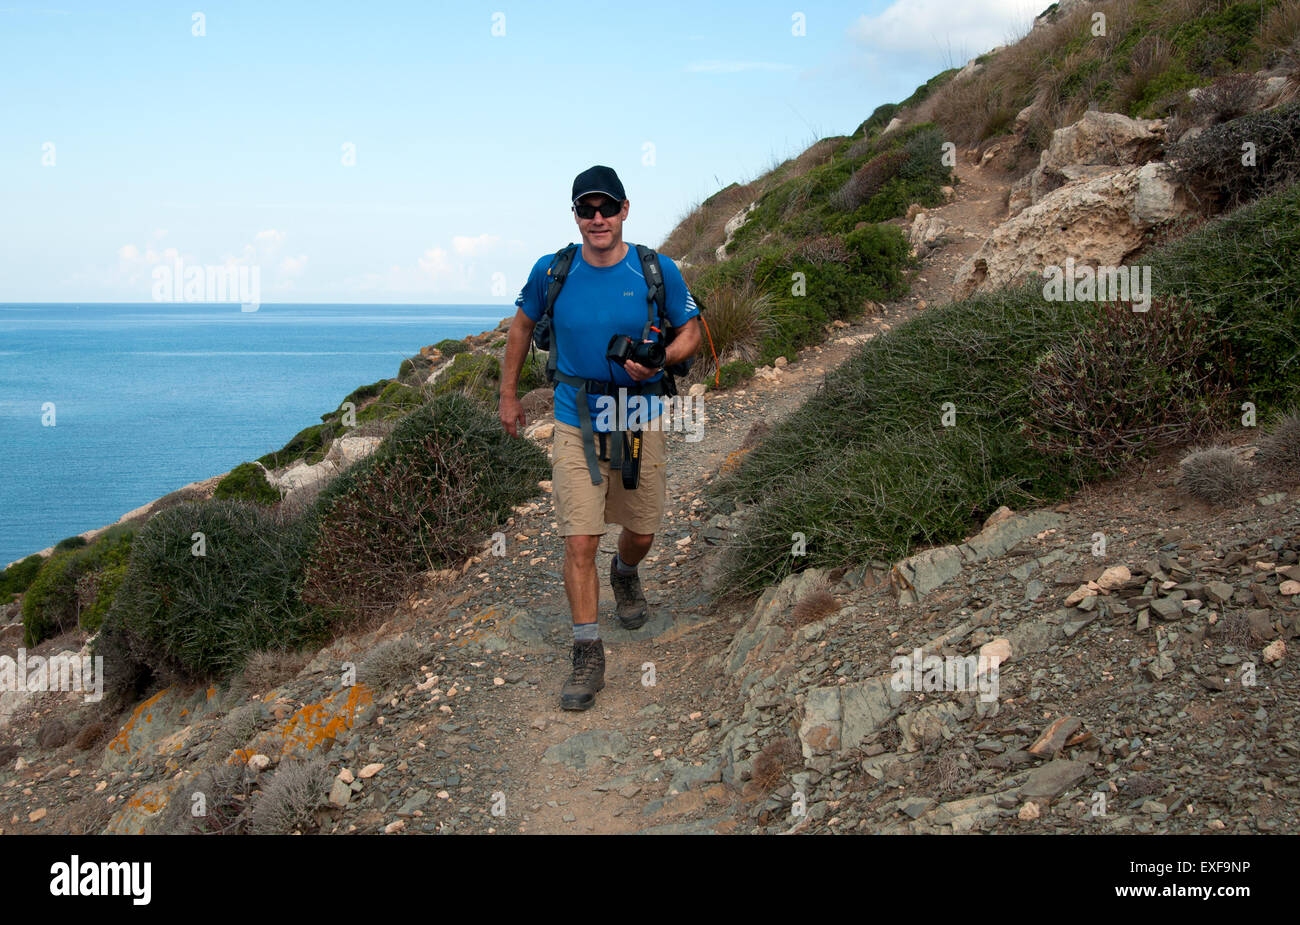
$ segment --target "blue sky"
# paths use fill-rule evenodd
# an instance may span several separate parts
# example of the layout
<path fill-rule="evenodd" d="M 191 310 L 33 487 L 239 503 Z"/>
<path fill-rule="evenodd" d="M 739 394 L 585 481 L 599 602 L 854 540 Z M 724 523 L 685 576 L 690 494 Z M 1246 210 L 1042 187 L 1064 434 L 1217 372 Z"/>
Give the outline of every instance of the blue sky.
<path fill-rule="evenodd" d="M 510 303 L 536 258 L 578 237 L 567 202 L 573 175 L 596 162 L 617 169 L 632 200 L 624 240 L 657 246 L 691 206 L 732 181 L 746 182 L 823 136 L 850 133 L 878 104 L 899 100 L 935 73 L 1022 34 L 1047 0 L 817 2 L 623 3 L 499 0 L 454 3 L 374 2 L 9 3 L 0 15 L 0 301 L 149 301 L 154 266 L 180 259 L 188 266 L 243 264 L 260 267 L 262 301 Z"/>

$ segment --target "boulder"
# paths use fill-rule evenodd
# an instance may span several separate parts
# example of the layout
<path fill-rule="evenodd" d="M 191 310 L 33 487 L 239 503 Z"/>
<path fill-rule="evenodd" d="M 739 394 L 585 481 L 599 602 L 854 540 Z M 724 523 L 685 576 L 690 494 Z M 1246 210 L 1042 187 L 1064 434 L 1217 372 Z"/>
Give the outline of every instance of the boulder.
<path fill-rule="evenodd" d="M 1029 276 L 1040 276 L 1045 266 L 1063 266 L 1068 258 L 1094 266 L 1120 266 L 1145 245 L 1145 233 L 1157 224 L 1187 212 L 1188 206 L 1183 191 L 1172 183 L 1169 165 L 1160 163 L 1114 169 L 1098 177 L 1061 186 L 997 227 L 974 255 L 958 270 L 954 282 L 954 298 L 963 299 L 982 288 L 998 288 Z"/>
<path fill-rule="evenodd" d="M 912 222 L 909 234 L 909 239 L 912 249 L 919 254 L 936 246 L 948 231 L 948 224 L 940 217 L 924 211 L 918 213 Z"/>
<path fill-rule="evenodd" d="M 1077 122 L 1054 131 L 1051 143 L 1041 154 L 1038 166 L 1013 186 L 1009 205 L 1011 216 L 1040 201 L 1051 192 L 1069 183 L 1112 173 L 1112 168 L 1145 164 L 1161 152 L 1167 140 L 1166 125 L 1163 120 L 1132 119 L 1119 113 L 1089 111 Z M 1021 112 L 1028 119 L 1032 112 L 1032 106 Z"/>

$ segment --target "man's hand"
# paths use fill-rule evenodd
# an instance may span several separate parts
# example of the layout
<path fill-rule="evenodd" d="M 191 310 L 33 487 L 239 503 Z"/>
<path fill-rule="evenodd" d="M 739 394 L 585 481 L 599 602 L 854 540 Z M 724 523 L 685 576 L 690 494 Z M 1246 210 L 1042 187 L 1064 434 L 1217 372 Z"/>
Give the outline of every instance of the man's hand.
<path fill-rule="evenodd" d="M 634 381 L 639 382 L 647 380 L 657 374 L 661 370 L 654 368 L 646 367 L 630 359 L 624 362 L 623 368 Z"/>
<path fill-rule="evenodd" d="M 513 436 L 521 436 L 527 422 L 520 400 L 516 397 L 502 395 L 499 406 L 499 418 L 506 432 Z"/>

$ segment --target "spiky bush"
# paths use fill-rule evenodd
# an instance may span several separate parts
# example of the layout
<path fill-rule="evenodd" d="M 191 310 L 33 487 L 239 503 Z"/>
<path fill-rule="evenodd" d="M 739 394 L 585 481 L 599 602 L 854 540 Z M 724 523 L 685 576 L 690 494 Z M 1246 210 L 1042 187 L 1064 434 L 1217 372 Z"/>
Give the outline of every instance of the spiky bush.
<path fill-rule="evenodd" d="M 709 352 L 707 345 L 692 369 L 689 377 L 691 381 L 704 381 L 713 379 L 715 369 L 713 351 L 722 366 L 738 360 L 752 364 L 759 357 L 762 341 L 772 327 L 771 313 L 775 300 L 769 293 L 761 291 L 748 282 L 723 280 L 708 292 L 708 328 L 713 350 Z"/>
<path fill-rule="evenodd" d="M 200 679 L 223 676 L 240 668 L 249 652 L 284 646 L 297 646 L 322 639 L 327 626 L 323 615 L 298 599 L 311 527 L 303 521 L 287 520 L 251 502 L 216 500 L 184 503 L 150 519 L 135 540 L 128 570 L 104 624 L 123 634 L 130 657 L 154 670 L 167 669 L 182 677 Z"/>
<path fill-rule="evenodd" d="M 853 212 L 866 203 L 878 192 L 885 182 L 896 176 L 900 168 L 908 159 L 908 154 L 900 148 L 879 153 L 855 171 L 831 197 L 830 203 L 833 208 L 845 212 Z"/>
<path fill-rule="evenodd" d="M 1260 445 L 1259 462 L 1274 471 L 1294 477 L 1300 473 L 1300 410 L 1294 409 L 1286 413 L 1277 415 Z"/>
<path fill-rule="evenodd" d="M 1191 107 L 1194 118 L 1213 124 L 1231 121 L 1248 113 L 1261 85 L 1260 79 L 1252 74 L 1241 73 L 1223 76 L 1198 92 Z"/>
<path fill-rule="evenodd" d="M 1031 447 L 1063 458 L 1084 476 L 1113 471 L 1136 457 L 1167 447 L 1188 443 L 1212 429 L 1223 417 L 1228 391 L 1224 364 L 1216 362 L 1215 349 L 1221 337 L 1207 318 L 1180 301 L 1153 299 L 1147 312 L 1135 312 L 1129 303 L 1118 302 L 1103 304 L 1095 323 L 1070 334 L 1038 359 L 1029 382 L 1030 411 L 1023 428 Z"/>
<path fill-rule="evenodd" d="M 298 831 L 307 831 L 315 828 L 314 811 L 326 801 L 331 779 L 329 764 L 322 758 L 315 757 L 307 760 L 287 760 L 281 763 L 270 783 L 256 802 L 249 815 L 249 827 L 251 834 L 288 834 Z"/>
<path fill-rule="evenodd" d="M 818 589 L 808 594 L 799 600 L 792 609 L 792 616 L 796 626 L 803 626 L 820 620 L 837 612 L 841 606 L 838 600 L 825 589 Z"/>
<path fill-rule="evenodd" d="M 397 687 L 415 679 L 417 670 L 424 658 L 419 647 L 409 636 L 382 642 L 368 653 L 358 667 L 358 679 L 369 685 L 375 690 L 382 691 Z"/>
<path fill-rule="evenodd" d="M 751 783 L 754 789 L 763 794 L 769 794 L 783 783 L 788 773 L 802 764 L 802 755 L 799 747 L 793 738 L 783 737 L 770 741 L 755 757 L 751 773 Z"/>
<path fill-rule="evenodd" d="M 1192 451 L 1181 460 L 1178 484 L 1181 491 L 1205 503 L 1216 504 L 1241 500 L 1247 496 L 1254 482 L 1254 472 L 1231 450 L 1220 446 Z"/>
<path fill-rule="evenodd" d="M 317 535 L 305 576 L 303 599 L 336 615 L 365 618 L 382 612 L 403 598 L 416 574 L 450 566 L 479 549 L 494 527 L 508 516 L 511 508 L 538 493 L 537 483 L 549 474 L 545 453 L 525 439 L 508 436 L 497 421 L 463 395 L 450 392 L 405 417 L 372 455 L 347 469 L 321 493 L 308 519 L 316 525 Z"/>
<path fill-rule="evenodd" d="M 1295 333 L 1300 330 L 1300 261 L 1290 258 L 1300 251 L 1300 183 L 1238 209 L 1149 254 L 1156 290 L 1187 302 L 1225 329 L 1233 362 L 1230 375 L 1243 400 L 1249 399 L 1262 409 L 1292 402 L 1300 390 L 1300 348 Z"/>
<path fill-rule="evenodd" d="M 163 834 L 245 834 L 248 830 L 249 801 L 256 778 L 241 764 L 227 764 L 223 762 L 202 771 L 182 787 L 170 798 L 160 830 Z M 196 806 L 203 810 L 200 815 L 194 815 Z"/>

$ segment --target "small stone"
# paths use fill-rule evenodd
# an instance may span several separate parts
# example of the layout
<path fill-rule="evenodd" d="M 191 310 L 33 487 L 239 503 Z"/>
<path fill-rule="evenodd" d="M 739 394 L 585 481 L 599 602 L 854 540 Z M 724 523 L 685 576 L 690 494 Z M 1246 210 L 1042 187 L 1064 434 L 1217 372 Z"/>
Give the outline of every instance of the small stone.
<path fill-rule="evenodd" d="M 1286 654 L 1286 648 L 1283 639 L 1278 639 L 1264 647 L 1262 654 L 1264 661 L 1271 664 L 1282 661 Z"/>
<path fill-rule="evenodd" d="M 1283 581 L 1279 586 L 1279 593 L 1286 596 L 1290 596 L 1300 594 L 1300 581 L 1292 580 Z"/>
<path fill-rule="evenodd" d="M 1131 571 L 1125 566 L 1120 565 L 1106 569 L 1097 580 L 1097 584 L 1104 590 L 1110 591 L 1120 587 L 1132 579 Z"/>
<path fill-rule="evenodd" d="M 1041 815 L 1039 807 L 1037 803 L 1032 801 L 1027 801 L 1020 809 L 1017 815 L 1021 821 L 1030 821 L 1037 820 Z"/>
<path fill-rule="evenodd" d="M 1086 597 L 1095 595 L 1095 591 L 1089 588 L 1087 584 L 1079 586 L 1076 590 L 1066 597 L 1063 603 L 1067 607 L 1072 607 L 1077 605 Z"/>
<path fill-rule="evenodd" d="M 336 779 L 332 784 L 330 793 L 328 798 L 330 802 L 340 807 L 346 807 L 350 800 L 352 791 L 350 785 L 340 779 Z"/>
<path fill-rule="evenodd" d="M 39 821 L 47 816 L 47 809 L 43 807 L 30 813 L 28 819 L 31 824 Z"/>
<path fill-rule="evenodd" d="M 1161 598 L 1151 602 L 1150 609 L 1161 619 L 1169 621 L 1177 619 L 1181 615 L 1182 609 L 1181 602 L 1170 598 Z"/>
<path fill-rule="evenodd" d="M 1013 653 L 1012 647 L 1008 639 L 1004 637 L 998 637 L 986 643 L 980 647 L 979 656 L 991 665 L 998 665 L 1010 659 Z"/>
<path fill-rule="evenodd" d="M 493 678 L 493 682 L 494 686 L 503 686 L 507 683 L 504 678 L 498 676 Z"/>
<path fill-rule="evenodd" d="M 266 769 L 270 763 L 270 759 L 267 755 L 261 754 L 254 754 L 248 759 L 247 766 L 252 769 L 259 772 Z"/>
<path fill-rule="evenodd" d="M 357 776 L 361 779 L 368 779 L 373 777 L 385 766 L 381 763 L 373 763 L 367 765 L 359 771 Z"/>
<path fill-rule="evenodd" d="M 345 767 L 341 769 L 337 777 L 337 779 L 345 783 L 350 784 L 354 781 L 355 777 L 350 769 Z"/>
<path fill-rule="evenodd" d="M 386 834 L 394 834 L 405 829 L 405 820 L 399 819 L 386 825 L 384 830 Z"/>
<path fill-rule="evenodd" d="M 1230 584 L 1220 581 L 1212 581 L 1205 585 L 1206 596 L 1213 602 L 1217 604 L 1223 604 L 1228 602 L 1232 597 L 1234 588 Z"/>

